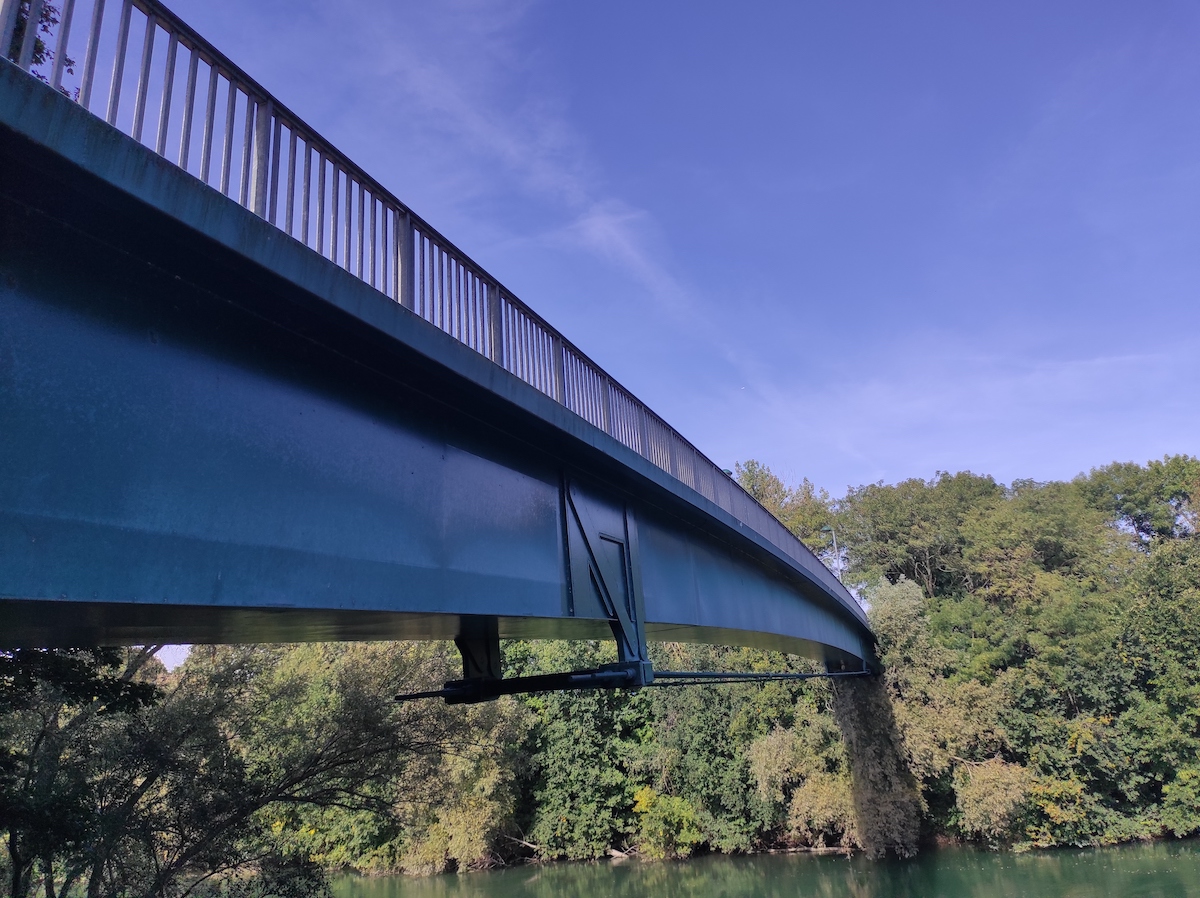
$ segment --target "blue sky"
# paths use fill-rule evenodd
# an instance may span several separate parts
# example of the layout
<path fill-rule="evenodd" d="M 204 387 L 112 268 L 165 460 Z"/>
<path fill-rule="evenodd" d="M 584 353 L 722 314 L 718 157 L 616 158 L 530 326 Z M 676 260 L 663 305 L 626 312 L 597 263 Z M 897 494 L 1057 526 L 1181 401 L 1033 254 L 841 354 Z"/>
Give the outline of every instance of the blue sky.
<path fill-rule="evenodd" d="M 1065 478 L 1110 461 L 1200 452 L 1200 52 L 1200 5 L 1147 1 L 1135 3 L 747 3 L 497 0 L 314 2 L 287 0 L 174 0 L 171 7 L 501 280 L 722 466 L 757 457 L 791 480 L 805 476 L 837 495 L 847 486 L 966 469 L 999 477 Z"/>

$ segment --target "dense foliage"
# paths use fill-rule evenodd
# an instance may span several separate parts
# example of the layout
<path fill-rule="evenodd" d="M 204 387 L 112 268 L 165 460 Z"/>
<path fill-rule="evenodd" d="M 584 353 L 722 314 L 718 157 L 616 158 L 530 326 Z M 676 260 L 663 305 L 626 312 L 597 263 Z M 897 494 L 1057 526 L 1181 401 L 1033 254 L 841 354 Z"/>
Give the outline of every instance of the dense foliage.
<path fill-rule="evenodd" d="M 836 501 L 805 483 L 791 488 L 755 461 L 738 468 L 742 483 L 853 583 L 868 604 L 886 675 L 877 681 L 784 683 L 537 695 L 465 708 L 431 702 L 393 703 L 390 696 L 455 677 L 455 650 L 439 643 L 197 648 L 182 667 L 167 674 L 148 649 L 0 652 L 0 829 L 7 847 L 0 868 L 10 895 L 318 895 L 324 868 L 429 872 L 484 866 L 528 857 L 587 859 L 634 852 L 654 858 L 788 846 L 910 852 L 921 839 L 949 836 L 998 847 L 1081 845 L 1200 833 L 1200 548 L 1193 503 L 1200 494 L 1200 461 L 1180 456 L 1142 466 L 1116 463 L 1070 482 L 1002 484 L 968 473 L 855 488 Z M 676 669 L 809 670 L 812 662 L 755 650 L 666 644 L 655 647 L 657 665 Z M 588 667 L 614 659 L 607 643 L 515 643 L 505 646 L 510 675 Z"/>

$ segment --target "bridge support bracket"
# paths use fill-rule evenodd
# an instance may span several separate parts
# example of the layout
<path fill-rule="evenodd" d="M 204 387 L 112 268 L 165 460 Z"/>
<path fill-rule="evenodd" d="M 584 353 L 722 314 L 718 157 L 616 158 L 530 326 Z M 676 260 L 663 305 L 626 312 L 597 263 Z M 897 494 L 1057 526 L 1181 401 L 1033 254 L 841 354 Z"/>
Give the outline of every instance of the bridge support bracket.
<path fill-rule="evenodd" d="M 454 642 L 462 658 L 464 680 L 485 679 L 498 679 L 502 677 L 502 658 L 500 646 L 498 620 L 493 617 L 464 617 L 461 621 L 459 635 L 455 637 Z"/>
<path fill-rule="evenodd" d="M 398 702 L 427 698 L 443 698 L 446 704 L 470 704 L 493 700 L 505 695 L 568 690 L 591 689 L 638 688 L 654 683 L 653 665 L 648 661 L 610 663 L 593 669 L 509 678 L 478 676 L 447 682 L 442 689 L 395 696 Z"/>

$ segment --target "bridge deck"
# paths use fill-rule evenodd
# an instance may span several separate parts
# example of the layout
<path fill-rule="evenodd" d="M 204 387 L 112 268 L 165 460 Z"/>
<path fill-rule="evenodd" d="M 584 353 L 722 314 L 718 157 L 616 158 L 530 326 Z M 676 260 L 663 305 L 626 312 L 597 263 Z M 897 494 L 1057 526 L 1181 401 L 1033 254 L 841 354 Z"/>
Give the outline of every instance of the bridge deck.
<path fill-rule="evenodd" d="M 439 327 L 6 62 L 0 61 L 0 435 L 0 641 L 8 645 L 101 642 L 450 637 L 493 623 L 502 637 L 606 637 L 625 616 L 651 638 L 757 645 L 814 655 L 835 667 L 860 666 L 871 658 L 872 638 L 858 605 L 818 561 L 730 482 L 688 485 L 611 432 L 588 421 L 543 387 L 526 381 Z"/>

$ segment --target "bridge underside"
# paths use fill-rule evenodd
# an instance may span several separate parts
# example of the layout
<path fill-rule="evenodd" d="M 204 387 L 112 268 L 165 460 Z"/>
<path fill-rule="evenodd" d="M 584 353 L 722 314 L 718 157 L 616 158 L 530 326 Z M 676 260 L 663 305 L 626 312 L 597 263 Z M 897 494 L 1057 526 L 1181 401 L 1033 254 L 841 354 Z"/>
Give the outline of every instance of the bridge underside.
<path fill-rule="evenodd" d="M 872 656 L 866 625 L 816 570 L 805 570 L 711 513 L 689 491 L 534 389 L 8 65 L 0 65 L 0 354 L 0 646 L 464 637 L 474 632 L 513 637 L 653 639 L 752 645 L 814 656 L 836 669 L 861 668 Z"/>

